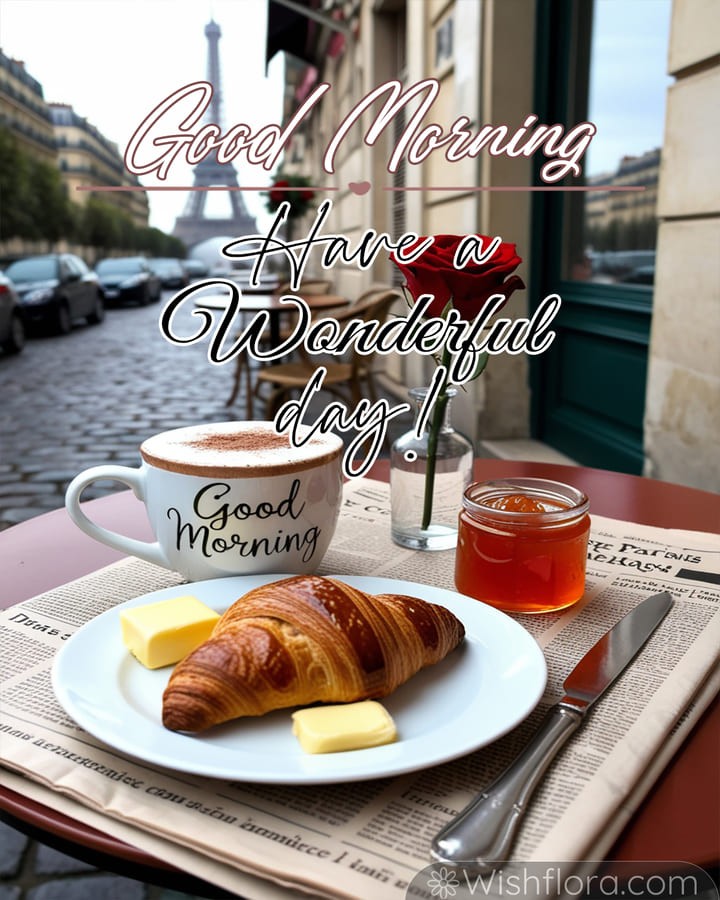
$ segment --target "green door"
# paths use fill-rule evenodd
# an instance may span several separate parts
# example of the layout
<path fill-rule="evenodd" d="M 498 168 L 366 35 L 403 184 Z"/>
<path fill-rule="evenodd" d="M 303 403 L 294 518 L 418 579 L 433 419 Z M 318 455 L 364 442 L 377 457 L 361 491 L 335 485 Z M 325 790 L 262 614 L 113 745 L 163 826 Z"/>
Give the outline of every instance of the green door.
<path fill-rule="evenodd" d="M 583 174 L 566 184 L 591 190 L 535 193 L 533 220 L 533 253 L 531 295 L 536 302 L 555 292 L 562 298 L 562 308 L 555 321 L 556 338 L 550 349 L 532 361 L 532 435 L 586 465 L 638 474 L 643 468 L 643 427 L 657 227 L 656 208 L 665 90 L 664 68 L 670 0 L 576 0 L 538 0 L 536 107 L 541 122 L 561 122 L 569 126 L 584 121 L 594 121 L 598 130 L 582 162 Z M 632 79 L 654 66 L 654 78 Z M 646 97 L 651 93 L 662 99 L 651 108 Z M 644 22 L 640 32 L 634 28 L 635 20 Z M 634 40 L 623 43 L 622 34 L 630 34 Z M 630 116 L 637 102 L 641 111 Z"/>

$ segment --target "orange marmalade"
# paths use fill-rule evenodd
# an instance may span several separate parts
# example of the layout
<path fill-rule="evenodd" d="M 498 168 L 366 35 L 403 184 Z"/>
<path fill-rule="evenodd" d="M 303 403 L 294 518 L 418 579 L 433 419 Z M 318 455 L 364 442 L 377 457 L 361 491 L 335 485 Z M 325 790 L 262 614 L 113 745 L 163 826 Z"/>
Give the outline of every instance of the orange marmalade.
<path fill-rule="evenodd" d="M 587 548 L 590 524 L 588 499 L 582 492 L 571 486 L 548 480 L 528 477 L 473 484 L 465 491 L 460 515 L 455 574 L 455 584 L 459 591 L 508 612 L 539 613 L 563 609 L 579 600 L 584 591 Z"/>

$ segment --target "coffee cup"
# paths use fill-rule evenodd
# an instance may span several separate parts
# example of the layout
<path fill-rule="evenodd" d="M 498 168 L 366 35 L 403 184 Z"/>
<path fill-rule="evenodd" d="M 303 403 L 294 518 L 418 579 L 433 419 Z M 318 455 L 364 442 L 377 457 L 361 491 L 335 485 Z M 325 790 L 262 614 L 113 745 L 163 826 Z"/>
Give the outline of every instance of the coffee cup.
<path fill-rule="evenodd" d="M 90 468 L 73 479 L 66 492 L 66 507 L 71 518 L 85 533 L 119 551 L 178 572 L 191 581 L 234 575 L 276 572 L 304 574 L 316 570 L 334 533 L 342 497 L 342 440 L 334 434 L 300 436 L 299 447 L 292 446 L 287 435 L 276 433 L 272 422 L 222 422 L 181 428 L 155 435 L 142 443 L 140 469 L 108 464 Z M 121 535 L 92 522 L 81 508 L 80 499 L 84 487 L 103 478 L 125 483 L 145 505 L 156 542 L 150 543 Z"/>

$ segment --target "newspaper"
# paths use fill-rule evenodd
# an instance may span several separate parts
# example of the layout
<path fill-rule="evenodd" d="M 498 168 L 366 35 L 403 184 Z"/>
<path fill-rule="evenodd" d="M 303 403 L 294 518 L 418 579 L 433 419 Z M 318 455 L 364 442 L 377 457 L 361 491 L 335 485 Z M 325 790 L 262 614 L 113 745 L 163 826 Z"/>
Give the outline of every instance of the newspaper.
<path fill-rule="evenodd" d="M 322 786 L 281 786 L 220 781 L 154 767 L 123 756 L 79 728 L 56 701 L 50 681 L 53 656 L 74 631 L 97 614 L 132 597 L 181 583 L 179 575 L 129 558 L 3 612 L 1 620 L 0 757 L 9 786 L 163 858 L 227 890 L 249 898 L 307 895 L 334 898 L 405 899 L 409 885 L 430 864 L 429 845 L 435 833 L 506 766 L 526 743 L 549 706 L 561 697 L 563 679 L 582 655 L 610 627 L 645 596 L 669 589 L 677 604 L 632 665 L 604 697 L 546 775 L 527 814 L 513 853 L 516 860 L 589 860 L 606 851 L 660 771 L 718 689 L 720 645 L 720 538 L 716 535 L 648 527 L 595 516 L 591 527 L 586 594 L 573 609 L 553 614 L 514 616 L 540 644 L 549 667 L 544 698 L 526 721 L 493 744 L 457 760 L 408 775 L 365 782 Z M 413 552 L 395 546 L 390 539 L 388 486 L 379 482 L 362 479 L 347 485 L 337 532 L 320 570 L 324 574 L 384 576 L 453 589 L 454 551 Z"/>

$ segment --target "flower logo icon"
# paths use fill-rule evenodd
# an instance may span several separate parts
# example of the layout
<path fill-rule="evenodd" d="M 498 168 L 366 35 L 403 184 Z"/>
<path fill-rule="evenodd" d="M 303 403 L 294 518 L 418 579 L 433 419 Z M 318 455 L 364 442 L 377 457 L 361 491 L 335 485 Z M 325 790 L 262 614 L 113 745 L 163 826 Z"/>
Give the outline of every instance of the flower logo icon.
<path fill-rule="evenodd" d="M 430 888 L 432 896 L 444 900 L 455 896 L 456 888 L 461 884 L 455 877 L 454 870 L 448 870 L 444 866 L 437 870 L 432 870 L 431 875 L 427 883 L 428 888 Z"/>

